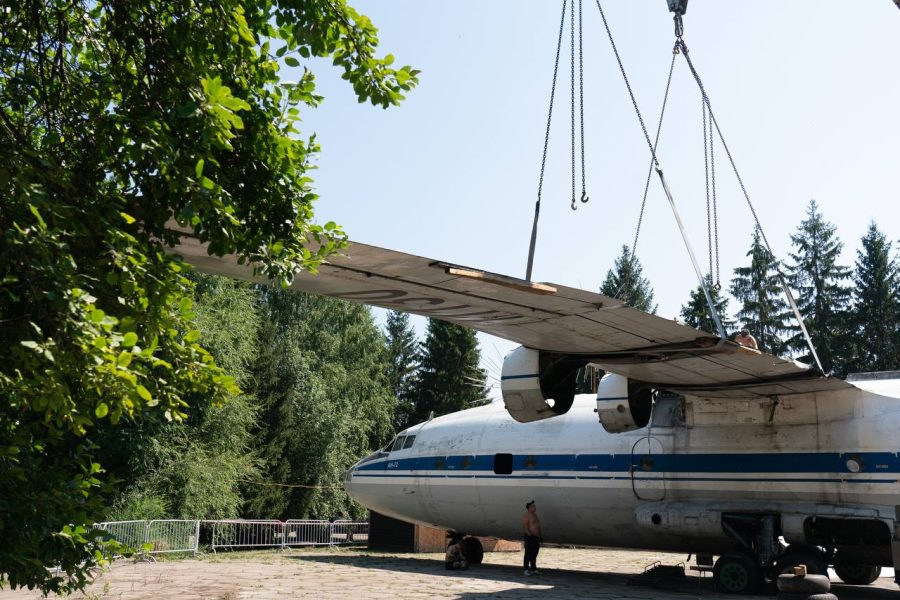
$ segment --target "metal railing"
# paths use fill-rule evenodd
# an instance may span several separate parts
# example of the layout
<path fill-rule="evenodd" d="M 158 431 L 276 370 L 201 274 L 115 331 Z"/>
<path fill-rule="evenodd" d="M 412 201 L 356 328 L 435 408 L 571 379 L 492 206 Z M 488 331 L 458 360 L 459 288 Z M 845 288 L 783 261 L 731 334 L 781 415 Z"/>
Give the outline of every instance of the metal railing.
<path fill-rule="evenodd" d="M 289 520 L 285 522 L 274 520 L 183 520 L 168 519 L 164 520 L 103 522 L 96 525 L 111 537 L 138 553 L 153 555 L 167 553 L 190 552 L 195 554 L 199 551 L 202 525 L 205 539 L 209 539 L 211 550 L 224 549 L 279 547 L 365 545 L 368 540 L 369 523 L 364 521 Z"/>

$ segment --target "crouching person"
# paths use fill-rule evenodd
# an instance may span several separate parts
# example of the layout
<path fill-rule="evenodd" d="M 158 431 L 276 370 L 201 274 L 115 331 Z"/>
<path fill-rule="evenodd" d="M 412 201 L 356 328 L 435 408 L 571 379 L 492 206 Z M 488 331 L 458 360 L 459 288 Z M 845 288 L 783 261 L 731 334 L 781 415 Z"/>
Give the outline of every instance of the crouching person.
<path fill-rule="evenodd" d="M 462 536 L 453 532 L 450 536 L 450 540 L 445 557 L 445 566 L 447 570 L 464 570 L 468 568 L 468 562 L 463 551 Z"/>

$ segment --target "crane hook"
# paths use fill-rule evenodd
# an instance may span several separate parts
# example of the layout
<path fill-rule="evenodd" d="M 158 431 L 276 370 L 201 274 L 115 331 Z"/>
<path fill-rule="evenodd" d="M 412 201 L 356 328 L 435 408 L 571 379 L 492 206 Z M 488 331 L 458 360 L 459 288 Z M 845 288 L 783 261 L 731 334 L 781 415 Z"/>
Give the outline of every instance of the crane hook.
<path fill-rule="evenodd" d="M 571 209 L 574 211 L 578 210 L 577 209 L 577 206 L 576 201 L 577 203 L 577 199 L 573 196 L 571 205 Z"/>
<path fill-rule="evenodd" d="M 581 203 L 587 203 L 589 200 L 590 199 L 588 195 L 587 197 L 586 191 L 583 191 L 582 195 L 580 199 Z"/>

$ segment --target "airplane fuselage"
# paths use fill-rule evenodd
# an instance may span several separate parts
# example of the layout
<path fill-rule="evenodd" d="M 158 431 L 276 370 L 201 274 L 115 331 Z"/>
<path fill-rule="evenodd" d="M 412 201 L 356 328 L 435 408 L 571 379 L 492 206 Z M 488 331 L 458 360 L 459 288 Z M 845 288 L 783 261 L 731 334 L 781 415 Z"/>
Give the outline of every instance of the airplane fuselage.
<path fill-rule="evenodd" d="M 516 539 L 521 538 L 521 515 L 528 500 L 536 500 L 546 542 L 720 554 L 735 548 L 736 541 L 722 525 L 722 514 L 770 514 L 778 516 L 778 532 L 788 543 L 822 545 L 820 537 L 831 535 L 828 524 L 858 519 L 861 524 L 884 523 L 884 533 L 876 526 L 868 539 L 856 539 L 869 564 L 891 564 L 889 543 L 900 492 L 900 381 L 861 382 L 851 389 L 768 399 L 724 400 L 676 396 L 657 399 L 649 426 L 625 433 L 608 433 L 598 424 L 593 395 L 580 395 L 566 415 L 530 423 L 515 422 L 500 403 L 470 409 L 413 426 L 398 436 L 404 440 L 359 462 L 346 474 L 345 487 L 356 500 L 375 511 L 407 521 L 470 534 Z M 849 540 L 833 538 L 835 545 L 850 547 Z"/>

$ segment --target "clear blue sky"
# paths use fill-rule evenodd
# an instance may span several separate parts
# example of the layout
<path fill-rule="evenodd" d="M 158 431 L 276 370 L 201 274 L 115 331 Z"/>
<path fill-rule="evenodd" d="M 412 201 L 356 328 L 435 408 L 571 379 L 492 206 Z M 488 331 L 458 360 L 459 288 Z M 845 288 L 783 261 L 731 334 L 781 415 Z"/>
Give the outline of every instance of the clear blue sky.
<path fill-rule="evenodd" d="M 537 185 L 561 1 L 438 1 L 351 0 L 380 30 L 381 50 L 421 70 L 420 84 L 400 107 L 386 110 L 358 103 L 337 70 L 322 60 L 311 63 L 326 102 L 304 115 L 303 132 L 315 132 L 323 149 L 314 175 L 318 192 L 317 221 L 338 221 L 354 240 L 523 278 Z M 896 146 L 900 138 L 900 12 L 891 0 L 809 0 L 737 2 L 691 0 L 685 20 L 685 38 L 764 228 L 778 257 L 787 258 L 790 234 L 802 220 L 808 201 L 814 197 L 845 243 L 844 262 L 851 266 L 862 234 L 873 219 L 892 241 L 900 237 L 900 181 Z M 533 279 L 596 290 L 623 244 L 631 244 L 650 158 L 594 3 L 584 1 L 584 57 L 587 185 L 591 201 L 574 213 L 570 209 L 568 37 L 564 40 Z M 658 153 L 702 264 L 706 264 L 706 216 L 699 92 L 679 56 Z M 664 0 L 607 0 L 603 5 L 645 119 L 654 130 L 674 41 L 672 21 Z M 638 255 L 654 288 L 661 316 L 675 317 L 697 281 L 658 180 L 652 181 Z M 744 263 L 752 228 L 750 215 L 719 146 L 718 157 L 722 283 L 727 286 L 733 268 Z M 494 366 L 512 345 L 482 335 L 482 352 Z"/>

